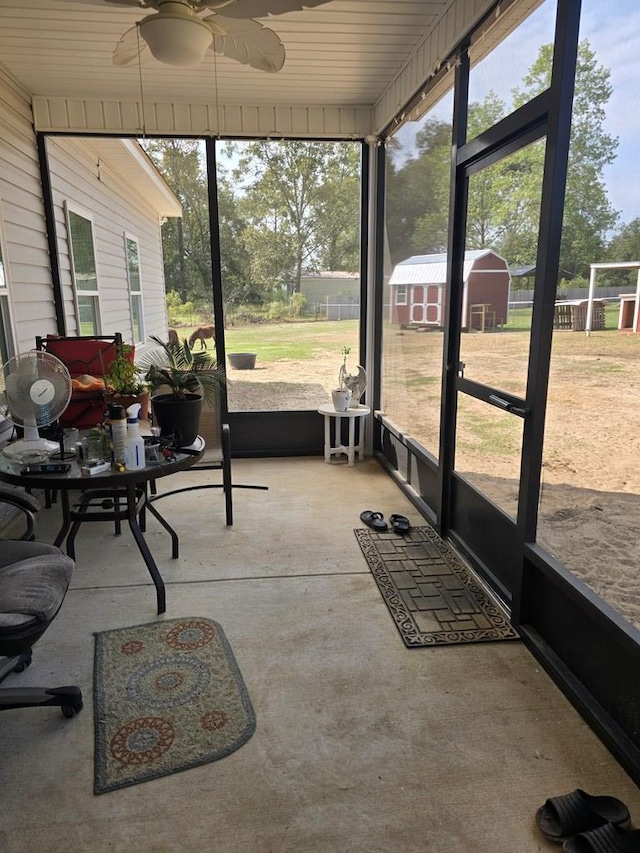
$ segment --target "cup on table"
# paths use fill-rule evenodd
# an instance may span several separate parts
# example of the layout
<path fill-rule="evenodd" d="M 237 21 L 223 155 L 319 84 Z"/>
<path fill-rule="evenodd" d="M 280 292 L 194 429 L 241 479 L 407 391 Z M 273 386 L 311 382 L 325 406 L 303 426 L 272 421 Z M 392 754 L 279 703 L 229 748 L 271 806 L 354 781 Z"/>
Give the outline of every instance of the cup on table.
<path fill-rule="evenodd" d="M 103 443 L 103 439 L 101 435 L 97 434 L 89 434 L 82 438 L 82 453 L 83 461 L 86 462 L 98 461 L 104 459 Z"/>
<path fill-rule="evenodd" d="M 80 434 L 78 428 L 65 428 L 63 431 L 63 448 L 65 455 L 75 455 L 77 452 L 77 446 L 80 440 Z"/>

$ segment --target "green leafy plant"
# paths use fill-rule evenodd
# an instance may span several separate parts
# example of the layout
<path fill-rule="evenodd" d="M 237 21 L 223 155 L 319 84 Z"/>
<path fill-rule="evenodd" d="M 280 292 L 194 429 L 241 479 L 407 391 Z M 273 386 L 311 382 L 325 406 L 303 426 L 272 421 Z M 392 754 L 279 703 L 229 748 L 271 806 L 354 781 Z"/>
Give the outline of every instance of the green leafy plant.
<path fill-rule="evenodd" d="M 155 336 L 151 336 L 151 340 L 158 346 L 144 355 L 140 363 L 145 372 L 145 380 L 154 392 L 164 389 L 176 399 L 184 399 L 190 394 L 201 395 L 207 403 L 214 404 L 219 395 L 220 389 L 226 380 L 224 369 L 218 364 L 207 350 L 193 351 L 186 339 L 177 344 L 166 342 Z"/>
<path fill-rule="evenodd" d="M 138 368 L 129 357 L 134 348 L 128 344 L 122 344 L 122 350 L 111 363 L 109 372 L 106 378 L 106 383 L 115 393 L 128 396 L 138 396 L 148 391 L 148 387 L 141 378 Z"/>

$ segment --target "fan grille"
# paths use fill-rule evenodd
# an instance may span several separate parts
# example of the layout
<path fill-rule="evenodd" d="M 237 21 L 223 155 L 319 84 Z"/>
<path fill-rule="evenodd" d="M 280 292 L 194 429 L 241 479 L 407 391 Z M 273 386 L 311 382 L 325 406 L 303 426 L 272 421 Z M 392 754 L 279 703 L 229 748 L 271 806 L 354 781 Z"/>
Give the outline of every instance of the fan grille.
<path fill-rule="evenodd" d="M 71 396 L 72 385 L 68 369 L 60 359 L 43 351 L 34 350 L 13 358 L 3 366 L 10 421 L 19 426 L 47 426 L 56 421 L 68 406 Z M 40 384 L 33 388 L 36 381 Z M 40 390 L 40 395 L 34 392 Z"/>

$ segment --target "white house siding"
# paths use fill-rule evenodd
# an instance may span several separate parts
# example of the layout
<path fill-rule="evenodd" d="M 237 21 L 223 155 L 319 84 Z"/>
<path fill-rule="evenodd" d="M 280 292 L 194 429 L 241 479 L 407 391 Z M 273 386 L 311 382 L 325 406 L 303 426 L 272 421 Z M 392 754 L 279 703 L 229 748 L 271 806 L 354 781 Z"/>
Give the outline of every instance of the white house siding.
<path fill-rule="evenodd" d="M 10 288 L 9 296 L 13 321 L 13 340 L 17 353 L 33 348 L 36 334 L 56 331 L 55 314 L 52 296 L 52 283 L 42 196 L 40 172 L 29 98 L 12 80 L 0 72 L 0 201 L 6 241 L 6 263 Z"/>
<path fill-rule="evenodd" d="M 300 284 L 301 293 L 306 296 L 309 308 L 316 303 L 323 303 L 335 296 L 350 297 L 358 300 L 360 292 L 360 279 L 358 274 L 332 272 L 323 274 L 302 276 Z"/>
<path fill-rule="evenodd" d="M 133 333 L 130 313 L 124 237 L 125 233 L 138 241 L 142 293 L 146 335 L 155 334 L 164 336 L 167 324 L 159 214 L 119 176 L 117 160 L 105 161 L 101 155 L 99 141 L 66 137 L 49 137 L 47 142 L 58 242 L 58 248 L 68 334 L 78 333 L 74 304 L 70 257 L 64 206 L 65 202 L 75 211 L 92 220 L 99 293 L 100 314 L 103 333 L 121 332 L 125 340 L 132 341 Z M 128 156 L 123 147 L 122 158 Z"/>

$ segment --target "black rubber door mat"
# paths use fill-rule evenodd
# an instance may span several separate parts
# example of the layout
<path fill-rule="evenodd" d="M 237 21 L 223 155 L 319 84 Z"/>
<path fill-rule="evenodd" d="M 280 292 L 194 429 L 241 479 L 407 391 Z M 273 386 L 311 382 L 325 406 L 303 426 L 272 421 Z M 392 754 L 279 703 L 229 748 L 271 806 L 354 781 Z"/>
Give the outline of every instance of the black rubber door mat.
<path fill-rule="evenodd" d="M 518 639 L 518 633 L 511 627 L 507 614 L 500 605 L 470 572 L 450 546 L 445 543 L 430 526 L 412 528 L 405 536 L 390 532 L 378 532 L 368 529 L 355 529 L 354 532 L 370 569 L 405 644 L 408 648 Z"/>

